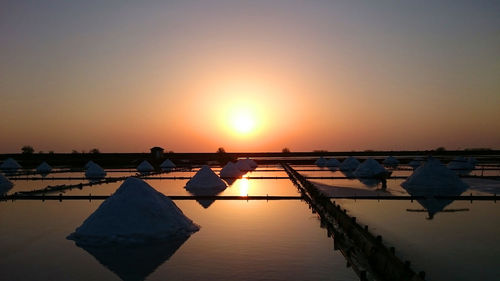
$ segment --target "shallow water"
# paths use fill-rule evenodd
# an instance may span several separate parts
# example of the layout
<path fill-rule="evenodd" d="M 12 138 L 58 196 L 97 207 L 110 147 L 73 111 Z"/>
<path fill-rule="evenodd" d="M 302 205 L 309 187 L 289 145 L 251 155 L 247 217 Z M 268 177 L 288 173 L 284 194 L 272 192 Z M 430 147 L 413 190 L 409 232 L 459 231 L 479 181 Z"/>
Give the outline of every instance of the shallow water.
<path fill-rule="evenodd" d="M 333 242 L 319 226 L 319 222 L 315 216 L 309 213 L 306 204 L 300 201 L 217 201 L 207 210 L 192 200 L 175 202 L 186 215 L 202 227 L 200 231 L 194 234 L 181 245 L 170 258 L 159 256 L 151 249 L 142 250 L 141 254 L 148 257 L 148 263 L 158 265 L 150 275 L 140 277 L 150 280 L 313 280 L 358 280 L 351 269 L 345 267 L 345 261 L 341 253 L 333 251 Z M 131 273 L 127 260 L 118 259 L 111 265 L 104 266 L 99 261 L 105 263 L 107 254 L 83 249 L 64 238 L 81 224 L 85 218 L 93 212 L 101 202 L 75 201 L 52 202 L 28 201 L 0 203 L 0 251 L 2 255 L 0 266 L 3 280 L 119 280 L 118 274 L 126 276 Z M 148 270 L 138 270 L 137 274 L 149 274 Z"/>
<path fill-rule="evenodd" d="M 435 213 L 440 207 L 448 202 L 435 203 L 430 205 L 436 207 L 430 212 L 434 213 L 430 219 L 430 213 L 424 209 L 426 202 L 422 205 L 416 201 L 383 200 L 379 202 L 375 200 L 345 200 L 336 200 L 343 208 L 347 209 L 349 215 L 355 216 L 360 224 L 369 226 L 370 231 L 374 234 L 383 236 L 383 240 L 386 245 L 395 247 L 397 256 L 412 262 L 412 268 L 418 272 L 422 270 L 426 271 L 426 280 L 497 280 L 500 275 L 500 243 L 498 243 L 500 235 L 500 205 L 491 201 L 454 201 L 444 207 L 444 211 Z"/>

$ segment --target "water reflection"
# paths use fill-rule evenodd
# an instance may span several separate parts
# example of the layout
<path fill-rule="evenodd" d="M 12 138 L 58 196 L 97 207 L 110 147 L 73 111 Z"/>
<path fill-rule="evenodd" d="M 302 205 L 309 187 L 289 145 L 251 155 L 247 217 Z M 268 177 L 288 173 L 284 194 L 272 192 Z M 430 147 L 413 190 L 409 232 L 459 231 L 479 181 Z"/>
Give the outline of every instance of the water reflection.
<path fill-rule="evenodd" d="M 454 201 L 453 199 L 436 199 L 435 196 L 460 196 L 468 187 L 464 185 L 452 188 L 430 189 L 415 189 L 402 187 L 411 195 L 414 196 L 423 196 L 427 198 L 423 199 L 418 199 L 417 202 L 425 209 L 423 210 L 407 209 L 407 211 L 412 212 L 417 212 L 426 211 L 428 215 L 427 219 L 432 220 L 435 214 L 439 212 L 449 212 L 464 211 L 468 211 L 468 209 L 449 209 L 445 210 L 443 209 Z"/>
<path fill-rule="evenodd" d="M 222 188 L 194 188 L 189 186 L 185 186 L 185 188 L 191 195 L 196 196 L 215 196 L 219 194 L 226 189 L 226 187 Z M 216 200 L 210 199 L 196 199 L 197 202 L 205 209 L 211 206 L 215 201 Z"/>
<path fill-rule="evenodd" d="M 157 269 L 161 265 L 169 259 L 182 245 L 190 236 L 180 238 L 176 238 L 171 240 L 144 244 L 115 244 L 103 246 L 102 245 L 96 246 L 80 245 L 76 243 L 77 246 L 83 249 L 93 256 L 97 261 L 125 281 L 134 281 L 143 280 Z"/>

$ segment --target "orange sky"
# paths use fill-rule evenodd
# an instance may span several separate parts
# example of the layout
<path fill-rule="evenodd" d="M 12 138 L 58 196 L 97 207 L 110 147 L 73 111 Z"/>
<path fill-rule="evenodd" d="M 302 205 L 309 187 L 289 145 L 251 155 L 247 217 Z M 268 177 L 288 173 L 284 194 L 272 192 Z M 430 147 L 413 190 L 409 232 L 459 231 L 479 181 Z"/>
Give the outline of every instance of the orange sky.
<path fill-rule="evenodd" d="M 499 114 L 500 102 L 500 48 L 498 7 L 461 2 L 451 7 L 440 2 L 427 6 L 398 5 L 343 2 L 323 3 L 248 1 L 214 1 L 209 3 L 106 3 L 84 1 L 58 5 L 42 4 L 8 4 L 0 15 L 0 96 L 0 153 L 19 152 L 22 145 L 31 145 L 37 150 L 63 152 L 87 150 L 95 147 L 104 152 L 141 152 L 157 145 L 179 152 L 211 152 L 222 146 L 228 151 L 279 151 L 286 146 L 293 151 L 382 149 L 387 150 L 488 147 L 500 148 Z M 255 129 L 245 134 L 236 133 L 233 120 L 242 112 L 252 117 Z"/>

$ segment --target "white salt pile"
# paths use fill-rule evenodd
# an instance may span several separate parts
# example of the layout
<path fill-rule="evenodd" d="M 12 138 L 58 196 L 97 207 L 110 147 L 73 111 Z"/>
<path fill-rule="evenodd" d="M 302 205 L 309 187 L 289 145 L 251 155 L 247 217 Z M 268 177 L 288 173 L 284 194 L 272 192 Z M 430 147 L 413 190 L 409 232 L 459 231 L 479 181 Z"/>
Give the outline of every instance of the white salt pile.
<path fill-rule="evenodd" d="M 236 164 L 232 162 L 229 162 L 221 169 L 220 174 L 219 172 L 221 178 L 237 178 L 241 177 L 242 173 L 238 168 Z"/>
<path fill-rule="evenodd" d="M 186 184 L 186 189 L 190 190 L 199 189 L 226 189 L 226 184 L 220 177 L 216 175 L 210 167 L 204 164 L 200 169 Z"/>
<path fill-rule="evenodd" d="M 337 167 L 341 164 L 340 163 L 337 159 L 333 158 L 331 158 L 327 160 L 326 165 L 328 167 Z"/>
<path fill-rule="evenodd" d="M 423 160 L 424 159 L 420 160 L 420 157 L 418 157 L 408 163 L 408 166 L 412 167 L 413 169 L 417 169 L 418 167 L 422 165 L 423 161 Z"/>
<path fill-rule="evenodd" d="M 15 171 L 22 168 L 22 167 L 17 161 L 12 158 L 8 158 L 0 165 L 0 169 L 6 171 Z"/>
<path fill-rule="evenodd" d="M 47 174 L 51 172 L 52 168 L 48 163 L 44 161 L 44 162 L 39 165 L 36 169 L 37 173 L 43 174 Z"/>
<path fill-rule="evenodd" d="M 84 165 L 84 169 L 86 170 L 87 169 L 94 164 L 96 163 L 91 160 L 89 161 Z"/>
<path fill-rule="evenodd" d="M 4 175 L 0 173 L 0 194 L 4 194 L 5 193 L 13 187 L 12 181 L 11 183 Z"/>
<path fill-rule="evenodd" d="M 351 156 L 351 157 L 346 158 L 340 165 L 340 169 L 346 171 L 354 171 L 359 166 L 360 162 L 355 158 Z"/>
<path fill-rule="evenodd" d="M 241 159 L 237 161 L 236 164 L 237 167 L 240 171 L 245 172 L 253 170 L 252 168 L 247 161 Z"/>
<path fill-rule="evenodd" d="M 165 162 L 164 160 L 160 166 L 160 168 L 164 171 L 170 171 L 177 166 L 169 159 L 166 159 Z"/>
<path fill-rule="evenodd" d="M 317 165 L 319 167 L 325 167 L 327 163 L 327 159 L 323 158 L 325 157 L 321 157 L 315 161 L 315 165 Z"/>
<path fill-rule="evenodd" d="M 85 175 L 87 178 L 94 179 L 102 178 L 106 176 L 106 173 L 102 167 L 97 164 L 93 162 L 86 168 Z"/>
<path fill-rule="evenodd" d="M 388 166 L 397 166 L 399 163 L 399 159 L 398 161 L 395 157 L 391 156 L 388 156 L 388 157 L 384 159 L 383 164 L 387 165 Z"/>
<path fill-rule="evenodd" d="M 464 157 L 460 156 L 459 156 L 455 158 L 450 162 L 448 163 L 447 167 L 452 170 L 471 170 L 475 167 L 474 166 L 469 160 Z"/>
<path fill-rule="evenodd" d="M 157 191 L 144 181 L 136 178 L 127 178 L 114 194 L 103 202 L 96 211 L 87 218 L 80 227 L 77 228 L 74 233 L 70 234 L 67 238 L 75 241 L 80 244 L 91 244 L 126 243 L 144 243 L 150 241 L 162 240 L 177 237 L 187 236 L 199 230 L 199 226 L 195 224 L 183 214 L 181 210 L 166 196 Z"/>
<path fill-rule="evenodd" d="M 253 170 L 258 167 L 257 163 L 252 159 L 248 158 L 242 160 L 245 161 L 249 167 Z"/>
<path fill-rule="evenodd" d="M 137 167 L 137 171 L 141 172 L 142 173 L 148 173 L 154 171 L 154 167 L 146 160 L 143 160 Z"/>
<path fill-rule="evenodd" d="M 371 158 L 369 158 L 360 164 L 354 172 L 354 175 L 359 178 L 372 178 L 382 176 L 386 174 L 387 172 L 383 166 L 381 165 L 375 160 Z"/>
<path fill-rule="evenodd" d="M 458 177 L 456 173 L 452 171 L 442 164 L 438 159 L 431 157 L 430 156 L 426 163 L 416 169 L 412 175 L 400 185 L 408 190 L 431 190 L 429 191 L 452 189 L 465 189 L 469 186 Z"/>

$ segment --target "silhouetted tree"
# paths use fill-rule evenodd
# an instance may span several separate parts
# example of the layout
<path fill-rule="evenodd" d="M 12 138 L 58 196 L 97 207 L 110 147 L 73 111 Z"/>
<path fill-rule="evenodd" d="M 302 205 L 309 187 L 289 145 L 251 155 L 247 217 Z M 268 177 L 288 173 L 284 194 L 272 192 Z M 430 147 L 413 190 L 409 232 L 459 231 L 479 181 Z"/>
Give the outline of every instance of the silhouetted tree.
<path fill-rule="evenodd" d="M 94 148 L 90 150 L 89 153 L 94 154 L 99 154 L 100 153 L 99 149 L 95 148 Z"/>
<path fill-rule="evenodd" d="M 291 152 L 289 148 L 288 147 L 284 147 L 282 150 L 282 153 L 287 154 Z"/>
<path fill-rule="evenodd" d="M 222 154 L 226 153 L 225 149 L 223 147 L 219 147 L 216 153 Z"/>
<path fill-rule="evenodd" d="M 216 153 L 216 160 L 220 163 L 218 164 L 223 165 L 227 164 L 230 161 L 236 160 L 237 159 L 233 159 L 233 157 L 228 154 L 223 147 L 219 147 Z"/>
<path fill-rule="evenodd" d="M 437 152 L 442 152 L 446 151 L 445 147 L 439 147 L 434 150 Z"/>
<path fill-rule="evenodd" d="M 22 152 L 22 154 L 33 154 L 34 152 L 34 148 L 32 146 L 26 145 L 21 148 Z"/>
<path fill-rule="evenodd" d="M 73 154 L 79 154 L 79 152 L 78 151 L 73 149 L 71 152 Z"/>

